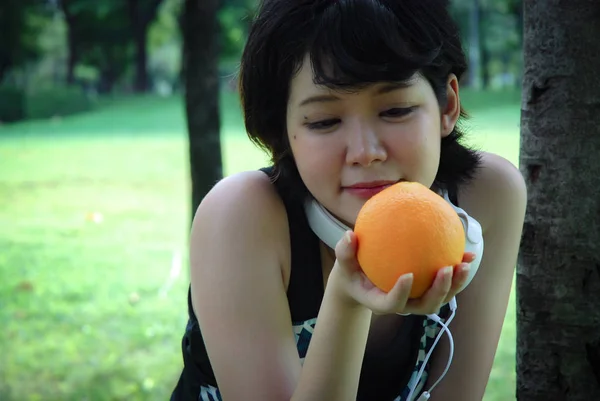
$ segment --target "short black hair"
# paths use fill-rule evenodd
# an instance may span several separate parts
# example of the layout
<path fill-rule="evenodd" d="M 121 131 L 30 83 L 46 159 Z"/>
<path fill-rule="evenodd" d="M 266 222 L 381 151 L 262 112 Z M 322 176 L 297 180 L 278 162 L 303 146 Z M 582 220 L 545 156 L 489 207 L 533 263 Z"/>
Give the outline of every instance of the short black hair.
<path fill-rule="evenodd" d="M 307 193 L 291 153 L 286 126 L 286 116 L 291 80 L 299 70 L 307 54 L 311 61 L 316 83 L 335 89 L 355 89 L 379 82 L 399 82 L 408 80 L 419 72 L 429 82 L 441 106 L 445 104 L 448 76 L 454 73 L 460 81 L 468 67 L 457 26 L 449 14 L 449 0 L 262 0 L 251 28 L 241 61 L 240 72 L 240 93 L 246 130 L 251 140 L 270 154 L 275 178 L 283 180 L 286 187 L 299 195 Z M 472 178 L 480 162 L 480 154 L 461 143 L 464 133 L 462 126 L 467 115 L 461 106 L 461 114 L 455 128 L 448 136 L 441 139 L 440 163 L 434 184 L 441 189 L 456 188 Z"/>

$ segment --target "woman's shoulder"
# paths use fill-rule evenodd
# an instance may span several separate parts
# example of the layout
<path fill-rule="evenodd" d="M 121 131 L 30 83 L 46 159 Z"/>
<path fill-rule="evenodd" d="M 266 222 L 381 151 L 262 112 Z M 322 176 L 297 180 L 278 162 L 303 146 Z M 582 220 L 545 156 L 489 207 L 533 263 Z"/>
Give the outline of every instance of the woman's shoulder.
<path fill-rule="evenodd" d="M 286 208 L 269 175 L 261 170 L 234 173 L 218 181 L 202 200 L 196 211 L 193 223 L 193 230 L 214 231 L 218 229 L 220 233 L 226 234 L 225 239 L 229 236 L 242 236 L 251 235 L 272 243 L 273 245 L 284 244 L 281 239 L 285 239 L 288 232 L 288 225 Z"/>
<path fill-rule="evenodd" d="M 220 214 L 227 219 L 233 218 L 241 222 L 253 217 L 268 218 L 266 222 L 281 220 L 285 215 L 285 207 L 282 199 L 269 175 L 260 170 L 238 172 L 225 177 L 218 181 L 205 196 L 197 209 L 197 213 L 207 212 Z"/>
<path fill-rule="evenodd" d="M 257 206 L 265 202 L 270 204 L 277 203 L 282 204 L 281 199 L 278 195 L 275 187 L 270 177 L 267 173 L 260 170 L 252 170 L 235 173 L 227 176 L 218 181 L 210 190 L 201 202 L 200 207 L 205 207 L 214 203 L 220 204 L 224 203 L 242 206 L 244 204 L 252 206 Z M 238 202 L 243 199 L 245 202 Z"/>
<path fill-rule="evenodd" d="M 458 200 L 460 205 L 470 215 L 480 222 L 483 231 L 497 222 L 507 218 L 511 214 L 517 213 L 525 207 L 527 192 L 524 179 L 520 171 L 512 162 L 497 154 L 485 152 L 480 152 L 481 164 L 473 178 L 469 183 L 461 187 L 458 192 Z"/>

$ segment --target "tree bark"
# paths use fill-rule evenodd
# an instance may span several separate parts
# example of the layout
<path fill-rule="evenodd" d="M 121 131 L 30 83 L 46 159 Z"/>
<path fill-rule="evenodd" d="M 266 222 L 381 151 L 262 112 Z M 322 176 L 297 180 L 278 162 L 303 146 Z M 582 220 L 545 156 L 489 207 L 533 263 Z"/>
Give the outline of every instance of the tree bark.
<path fill-rule="evenodd" d="M 600 400 L 600 198 L 599 194 L 600 160 L 600 91 L 600 3 L 596 0 L 524 0 L 524 65 L 520 167 L 528 186 L 529 200 L 517 272 L 517 399 L 528 401 L 579 401 Z"/>
<path fill-rule="evenodd" d="M 221 4 L 221 0 L 185 0 L 181 21 L 184 39 L 183 64 L 183 76 L 185 83 L 185 96 L 187 123 L 189 139 L 189 152 L 192 188 L 192 217 L 202 199 L 217 181 L 223 177 L 220 134 L 218 62 L 220 52 L 219 37 L 220 33 L 217 17 L 217 12 Z"/>
<path fill-rule="evenodd" d="M 163 0 L 146 0 L 142 1 L 136 0 L 128 0 L 128 9 L 131 29 L 134 40 L 135 49 L 135 68 L 134 91 L 138 93 L 148 92 L 150 85 L 150 81 L 148 71 L 148 60 L 147 39 L 149 26 L 156 17 L 158 12 L 159 7 Z"/>

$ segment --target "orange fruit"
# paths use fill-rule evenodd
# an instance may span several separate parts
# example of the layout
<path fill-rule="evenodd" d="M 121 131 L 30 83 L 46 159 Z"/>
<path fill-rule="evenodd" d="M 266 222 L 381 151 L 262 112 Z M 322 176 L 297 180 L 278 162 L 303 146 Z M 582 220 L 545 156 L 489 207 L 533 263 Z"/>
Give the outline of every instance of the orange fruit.
<path fill-rule="evenodd" d="M 412 272 L 414 276 L 410 298 L 418 298 L 430 288 L 439 268 L 461 264 L 465 248 L 465 232 L 461 221 L 455 210 L 441 196 L 418 182 L 400 182 L 387 188 L 368 199 L 359 212 L 354 229 L 358 240 L 357 259 L 366 275 L 374 285 L 386 292 L 390 291 L 400 276 Z"/>

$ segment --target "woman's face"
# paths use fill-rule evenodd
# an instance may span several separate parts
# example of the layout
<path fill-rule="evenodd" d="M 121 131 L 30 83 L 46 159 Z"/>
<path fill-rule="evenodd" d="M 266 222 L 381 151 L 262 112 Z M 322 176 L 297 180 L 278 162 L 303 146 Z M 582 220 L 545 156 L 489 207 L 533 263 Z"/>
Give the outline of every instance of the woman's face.
<path fill-rule="evenodd" d="M 298 74 L 292 79 L 287 114 L 287 130 L 292 152 L 301 178 L 312 195 L 335 216 L 349 225 L 353 226 L 360 209 L 367 199 L 390 184 L 403 180 L 419 182 L 431 188 L 439 167 L 441 138 L 448 135 L 452 130 L 459 116 L 460 108 L 456 78 L 452 76 L 448 84 L 447 104 L 441 110 L 432 88 L 426 79 L 417 74 L 407 85 L 400 86 L 389 83 L 376 84 L 352 93 L 337 92 L 314 84 L 310 63 L 307 58 Z"/>

